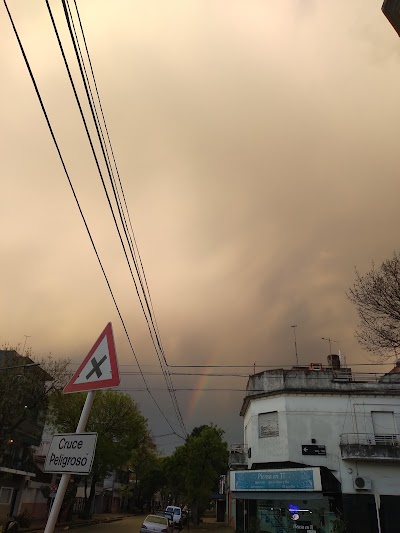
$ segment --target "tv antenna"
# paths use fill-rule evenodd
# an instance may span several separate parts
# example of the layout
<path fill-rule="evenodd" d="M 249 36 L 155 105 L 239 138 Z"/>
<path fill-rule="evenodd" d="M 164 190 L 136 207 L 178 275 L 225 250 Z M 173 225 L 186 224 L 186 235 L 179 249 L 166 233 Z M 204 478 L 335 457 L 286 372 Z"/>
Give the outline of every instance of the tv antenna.
<path fill-rule="evenodd" d="M 298 357 L 297 343 L 296 332 L 297 325 L 292 325 L 294 336 L 294 342 L 295 350 L 296 362 L 297 366 L 299 364 Z"/>
<path fill-rule="evenodd" d="M 332 353 L 332 343 L 336 343 L 339 344 L 339 342 L 340 341 L 329 338 L 321 337 L 322 340 L 325 340 L 329 342 L 329 354 L 327 355 L 331 355 Z"/>
<path fill-rule="evenodd" d="M 26 345 L 27 341 L 27 339 L 31 337 L 31 335 L 24 335 L 25 339 L 24 346 L 23 345 L 22 355 L 24 355 Z"/>

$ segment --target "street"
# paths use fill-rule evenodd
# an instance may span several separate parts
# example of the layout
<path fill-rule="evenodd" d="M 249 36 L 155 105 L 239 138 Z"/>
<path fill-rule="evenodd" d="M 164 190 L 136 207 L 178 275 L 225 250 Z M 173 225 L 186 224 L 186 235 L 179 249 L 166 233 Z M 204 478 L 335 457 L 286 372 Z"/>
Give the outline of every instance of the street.
<path fill-rule="evenodd" d="M 87 531 L 93 533 L 101 532 L 108 533 L 139 533 L 140 527 L 146 515 L 137 516 L 127 517 L 117 521 L 108 523 L 88 525 L 89 526 L 81 527 L 76 531 Z M 221 533 L 221 529 L 228 533 L 233 533 L 233 529 L 222 524 L 215 524 L 215 529 L 208 527 L 202 531 L 205 533 Z M 184 528 L 181 533 L 187 533 L 187 528 Z M 177 532 L 180 531 L 176 529 L 173 531 Z"/>
<path fill-rule="evenodd" d="M 121 533 L 139 533 L 140 527 L 142 523 L 144 516 L 134 516 L 132 517 L 128 517 L 121 520 L 109 523 L 99 524 L 95 524 L 80 528 L 79 527 L 79 531 L 90 531 L 93 533 L 97 532 L 112 533 L 116 532 Z"/>

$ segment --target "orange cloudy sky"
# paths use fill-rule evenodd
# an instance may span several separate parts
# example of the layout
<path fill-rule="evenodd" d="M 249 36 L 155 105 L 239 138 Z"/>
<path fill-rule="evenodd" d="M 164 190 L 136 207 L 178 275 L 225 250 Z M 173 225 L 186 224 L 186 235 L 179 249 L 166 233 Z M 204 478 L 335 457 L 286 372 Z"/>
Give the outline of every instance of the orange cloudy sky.
<path fill-rule="evenodd" d="M 322 336 L 340 340 L 340 348 L 351 362 L 370 361 L 353 337 L 358 318 L 344 293 L 354 278 L 354 265 L 363 272 L 398 249 L 399 184 L 398 171 L 400 40 L 380 11 L 382 1 L 349 0 L 178 1 L 78 0 L 79 7 L 126 196 L 150 288 L 167 359 L 170 365 L 199 364 L 286 364 L 295 362 L 291 324 L 297 324 L 300 362 L 323 361 L 329 349 Z M 0 344 L 23 345 L 27 334 L 35 355 L 52 353 L 54 357 L 69 357 L 76 363 L 84 357 L 108 321 L 112 321 L 121 366 L 135 363 L 54 147 L 3 5 L 0 10 L 1 224 L 2 232 Z M 157 373 L 157 361 L 90 150 L 44 2 L 36 0 L 8 0 L 77 194 L 144 371 Z M 177 391 L 187 429 L 212 421 L 222 426 L 230 443 L 243 440 L 239 412 L 243 391 Z M 245 388 L 246 379 L 234 377 L 173 376 L 175 388 Z M 168 426 L 145 392 L 133 392 L 156 435 L 168 433 Z M 51 2 L 82 101 L 84 96 L 59 0 Z M 175 428 L 179 428 L 160 376 L 149 374 L 149 384 Z M 143 388 L 139 376 L 123 375 L 123 388 Z M 158 440 L 168 452 L 178 440 L 171 437 Z"/>

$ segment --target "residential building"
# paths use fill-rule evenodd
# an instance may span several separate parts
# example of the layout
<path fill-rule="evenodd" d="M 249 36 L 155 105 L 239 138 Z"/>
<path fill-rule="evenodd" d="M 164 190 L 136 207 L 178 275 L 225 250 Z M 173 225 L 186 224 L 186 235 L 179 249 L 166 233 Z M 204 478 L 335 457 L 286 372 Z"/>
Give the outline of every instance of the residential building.
<path fill-rule="evenodd" d="M 0 372 L 1 376 L 0 399 L 0 524 L 6 522 L 9 516 L 17 514 L 23 506 L 24 492 L 27 497 L 27 490 L 33 480 L 38 479 L 38 486 L 43 480 L 32 459 L 32 448 L 40 443 L 47 404 L 45 398 L 46 384 L 53 378 L 28 357 L 19 355 L 15 350 L 0 350 Z M 17 409 L 13 411 L 17 401 Z"/>
<path fill-rule="evenodd" d="M 230 520 L 237 530 L 246 531 L 255 527 L 264 532 L 275 533 L 299 530 L 322 533 L 331 533 L 338 518 L 348 523 L 348 531 L 368 533 L 392 533 L 399 531 L 397 509 L 400 504 L 400 390 L 400 362 L 389 374 L 379 375 L 355 373 L 349 368 L 341 368 L 339 356 L 333 355 L 328 357 L 328 365 L 316 364 L 264 371 L 249 377 L 246 394 L 241 410 L 244 421 L 244 445 L 233 450 L 230 463 L 228 511 Z"/>

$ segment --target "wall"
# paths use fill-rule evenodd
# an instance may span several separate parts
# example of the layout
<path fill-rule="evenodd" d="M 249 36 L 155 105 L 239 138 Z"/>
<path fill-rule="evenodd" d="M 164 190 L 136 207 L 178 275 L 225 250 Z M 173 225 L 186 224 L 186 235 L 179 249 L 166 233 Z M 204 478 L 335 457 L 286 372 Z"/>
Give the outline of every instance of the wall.
<path fill-rule="evenodd" d="M 20 513 L 26 510 L 29 512 L 32 518 L 43 518 L 47 517 L 48 510 L 47 507 L 47 500 L 42 494 L 40 490 L 41 485 L 42 486 L 46 484 L 30 481 L 27 487 L 25 487 L 22 493 L 18 512 Z"/>
<path fill-rule="evenodd" d="M 285 399 L 282 395 L 277 397 L 271 397 L 267 399 L 253 400 L 250 405 L 244 418 L 245 438 L 245 445 L 251 449 L 251 456 L 248 461 L 249 469 L 253 463 L 262 462 L 276 462 L 289 460 L 288 438 Z M 267 438 L 259 438 L 258 414 L 272 412 L 278 411 L 279 429 L 279 437 Z"/>
<path fill-rule="evenodd" d="M 4 524 L 9 520 L 8 516 L 10 511 L 10 507 L 13 501 L 13 498 L 16 497 L 16 505 L 18 505 L 18 500 L 25 481 L 25 476 L 9 474 L 5 475 L 1 473 L 2 478 L 0 480 L 0 487 L 12 488 L 13 492 L 11 502 L 6 504 L 0 504 L 0 525 Z"/>
<path fill-rule="evenodd" d="M 373 483 L 373 493 L 384 495 L 400 495 L 400 461 L 386 463 L 382 460 L 364 461 L 341 460 L 340 437 L 342 433 L 366 433 L 373 432 L 371 411 L 394 411 L 398 434 L 400 426 L 400 397 L 389 395 L 384 396 L 336 394 L 305 394 L 287 392 L 262 398 L 252 398 L 244 418 L 246 445 L 251 448 L 251 457 L 248 461 L 249 468 L 255 463 L 288 461 L 313 466 L 327 466 L 342 484 L 342 493 L 361 493 L 355 489 L 353 480 L 355 476 L 370 477 Z M 271 411 L 279 411 L 279 437 L 258 438 L 258 414 Z M 311 439 L 315 439 L 317 444 L 326 446 L 327 456 L 302 456 L 302 445 L 311 444 Z"/>

